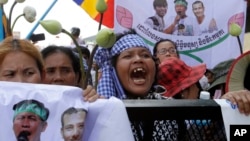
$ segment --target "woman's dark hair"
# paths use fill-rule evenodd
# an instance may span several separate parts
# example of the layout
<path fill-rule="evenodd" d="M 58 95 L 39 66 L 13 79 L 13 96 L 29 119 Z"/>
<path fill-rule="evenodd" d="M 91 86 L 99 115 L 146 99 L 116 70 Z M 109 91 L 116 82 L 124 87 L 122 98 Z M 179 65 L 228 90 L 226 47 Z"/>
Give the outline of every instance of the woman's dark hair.
<path fill-rule="evenodd" d="M 45 59 L 52 54 L 57 53 L 59 52 L 64 54 L 70 58 L 73 70 L 74 70 L 75 74 L 79 74 L 79 78 L 78 82 L 80 81 L 81 75 L 80 66 L 80 62 L 78 56 L 74 54 L 74 53 L 71 48 L 62 46 L 51 45 L 45 48 L 41 51 L 43 59 Z"/>
<path fill-rule="evenodd" d="M 177 55 L 179 58 L 179 54 L 176 43 L 173 41 L 169 39 L 163 39 L 159 40 L 159 41 L 155 43 L 153 50 L 153 56 L 155 57 L 157 52 L 157 48 L 160 43 L 163 42 L 169 42 L 173 44 L 175 49 L 177 50 Z"/>
<path fill-rule="evenodd" d="M 86 58 L 86 60 L 90 58 L 90 52 L 88 48 L 83 46 L 80 46 L 80 47 L 82 54 L 86 56 L 85 60 Z M 73 51 L 77 53 L 78 53 L 78 52 L 77 48 L 73 48 Z"/>

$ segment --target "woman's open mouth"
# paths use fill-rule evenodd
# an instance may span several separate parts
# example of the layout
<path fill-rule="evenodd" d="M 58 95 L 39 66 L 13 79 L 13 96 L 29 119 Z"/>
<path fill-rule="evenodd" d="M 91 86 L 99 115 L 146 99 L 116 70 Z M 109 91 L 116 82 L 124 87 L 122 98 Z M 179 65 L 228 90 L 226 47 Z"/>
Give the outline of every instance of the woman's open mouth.
<path fill-rule="evenodd" d="M 131 75 L 130 75 L 132 80 L 133 80 L 134 83 L 139 85 L 140 84 L 144 84 L 146 81 L 146 72 L 144 68 L 140 67 L 139 67 L 137 68 L 136 68 L 132 71 Z"/>

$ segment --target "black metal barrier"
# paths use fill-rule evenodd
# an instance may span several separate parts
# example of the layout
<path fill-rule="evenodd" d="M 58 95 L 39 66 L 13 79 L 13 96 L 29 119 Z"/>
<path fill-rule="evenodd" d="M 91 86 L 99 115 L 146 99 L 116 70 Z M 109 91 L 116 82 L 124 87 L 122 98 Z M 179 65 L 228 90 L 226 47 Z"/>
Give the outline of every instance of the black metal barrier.
<path fill-rule="evenodd" d="M 131 122 L 136 121 L 143 121 L 144 123 L 151 122 L 158 120 L 175 120 L 179 127 L 178 136 L 178 140 L 203 141 L 222 141 L 226 140 L 226 135 L 220 106 L 216 102 L 212 100 L 123 100 L 127 110 L 128 116 Z M 147 129 L 144 130 L 151 135 L 146 135 L 143 140 L 148 141 L 152 140 L 151 137 L 152 130 L 152 126 L 146 126 Z"/>

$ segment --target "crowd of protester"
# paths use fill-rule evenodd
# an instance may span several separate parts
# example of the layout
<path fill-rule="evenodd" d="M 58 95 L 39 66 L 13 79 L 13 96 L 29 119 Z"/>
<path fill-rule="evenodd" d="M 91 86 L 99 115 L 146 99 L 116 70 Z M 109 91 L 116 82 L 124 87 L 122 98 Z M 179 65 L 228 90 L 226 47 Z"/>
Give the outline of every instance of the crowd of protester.
<path fill-rule="evenodd" d="M 70 46 L 62 46 L 50 45 L 42 50 L 37 49 L 29 40 L 8 37 L 3 40 L 0 45 L 0 81 L 8 81 L 30 83 L 73 86 L 82 88 L 82 74 L 80 67 L 80 59 L 82 59 L 86 69 L 85 74 L 89 67 L 92 67 L 91 77 L 88 81 L 88 86 L 84 90 L 83 96 L 86 101 L 95 102 L 99 97 L 108 99 L 113 96 L 122 99 L 136 99 L 140 100 L 147 99 L 159 99 L 163 100 L 180 99 L 199 99 L 199 95 L 201 91 L 208 91 L 211 95 L 210 99 L 228 99 L 233 103 L 238 105 L 239 112 L 246 115 L 250 115 L 250 80 L 249 76 L 250 72 L 250 51 L 246 51 L 238 57 L 221 62 L 212 69 L 206 68 L 206 64 L 202 64 L 195 66 L 188 66 L 180 57 L 176 44 L 172 41 L 168 39 L 161 40 L 155 44 L 152 55 L 150 48 L 140 36 L 132 29 L 118 34 L 115 43 L 111 49 L 103 48 L 98 48 L 94 58 L 90 58 L 90 52 L 86 45 L 80 47 L 84 58 L 78 58 L 80 57 L 77 49 Z M 181 126 L 176 120 L 155 120 L 153 123 L 153 129 L 152 133 L 146 134 L 144 128 L 145 124 L 138 121 L 131 121 L 131 126 L 135 140 L 138 141 L 150 138 L 155 141 L 166 140 L 181 140 L 178 135 Z M 79 36 L 78 28 L 74 28 L 71 32 Z M 93 66 L 87 66 L 90 59 L 94 59 Z M 164 127 L 171 127 L 171 130 L 166 131 Z M 239 64 L 245 64 L 243 68 Z"/>

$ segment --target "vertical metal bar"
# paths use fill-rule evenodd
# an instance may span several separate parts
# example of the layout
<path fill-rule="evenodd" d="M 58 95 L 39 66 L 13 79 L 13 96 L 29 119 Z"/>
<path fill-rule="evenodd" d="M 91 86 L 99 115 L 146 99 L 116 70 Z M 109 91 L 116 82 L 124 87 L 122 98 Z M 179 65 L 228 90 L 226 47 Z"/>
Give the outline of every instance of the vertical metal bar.
<path fill-rule="evenodd" d="M 37 22 L 36 24 L 26 37 L 26 39 L 29 39 L 30 37 L 36 29 L 38 26 L 40 21 L 44 19 L 46 16 L 56 3 L 57 1 L 58 0 L 54 0 L 52 3 L 42 16 Z"/>

